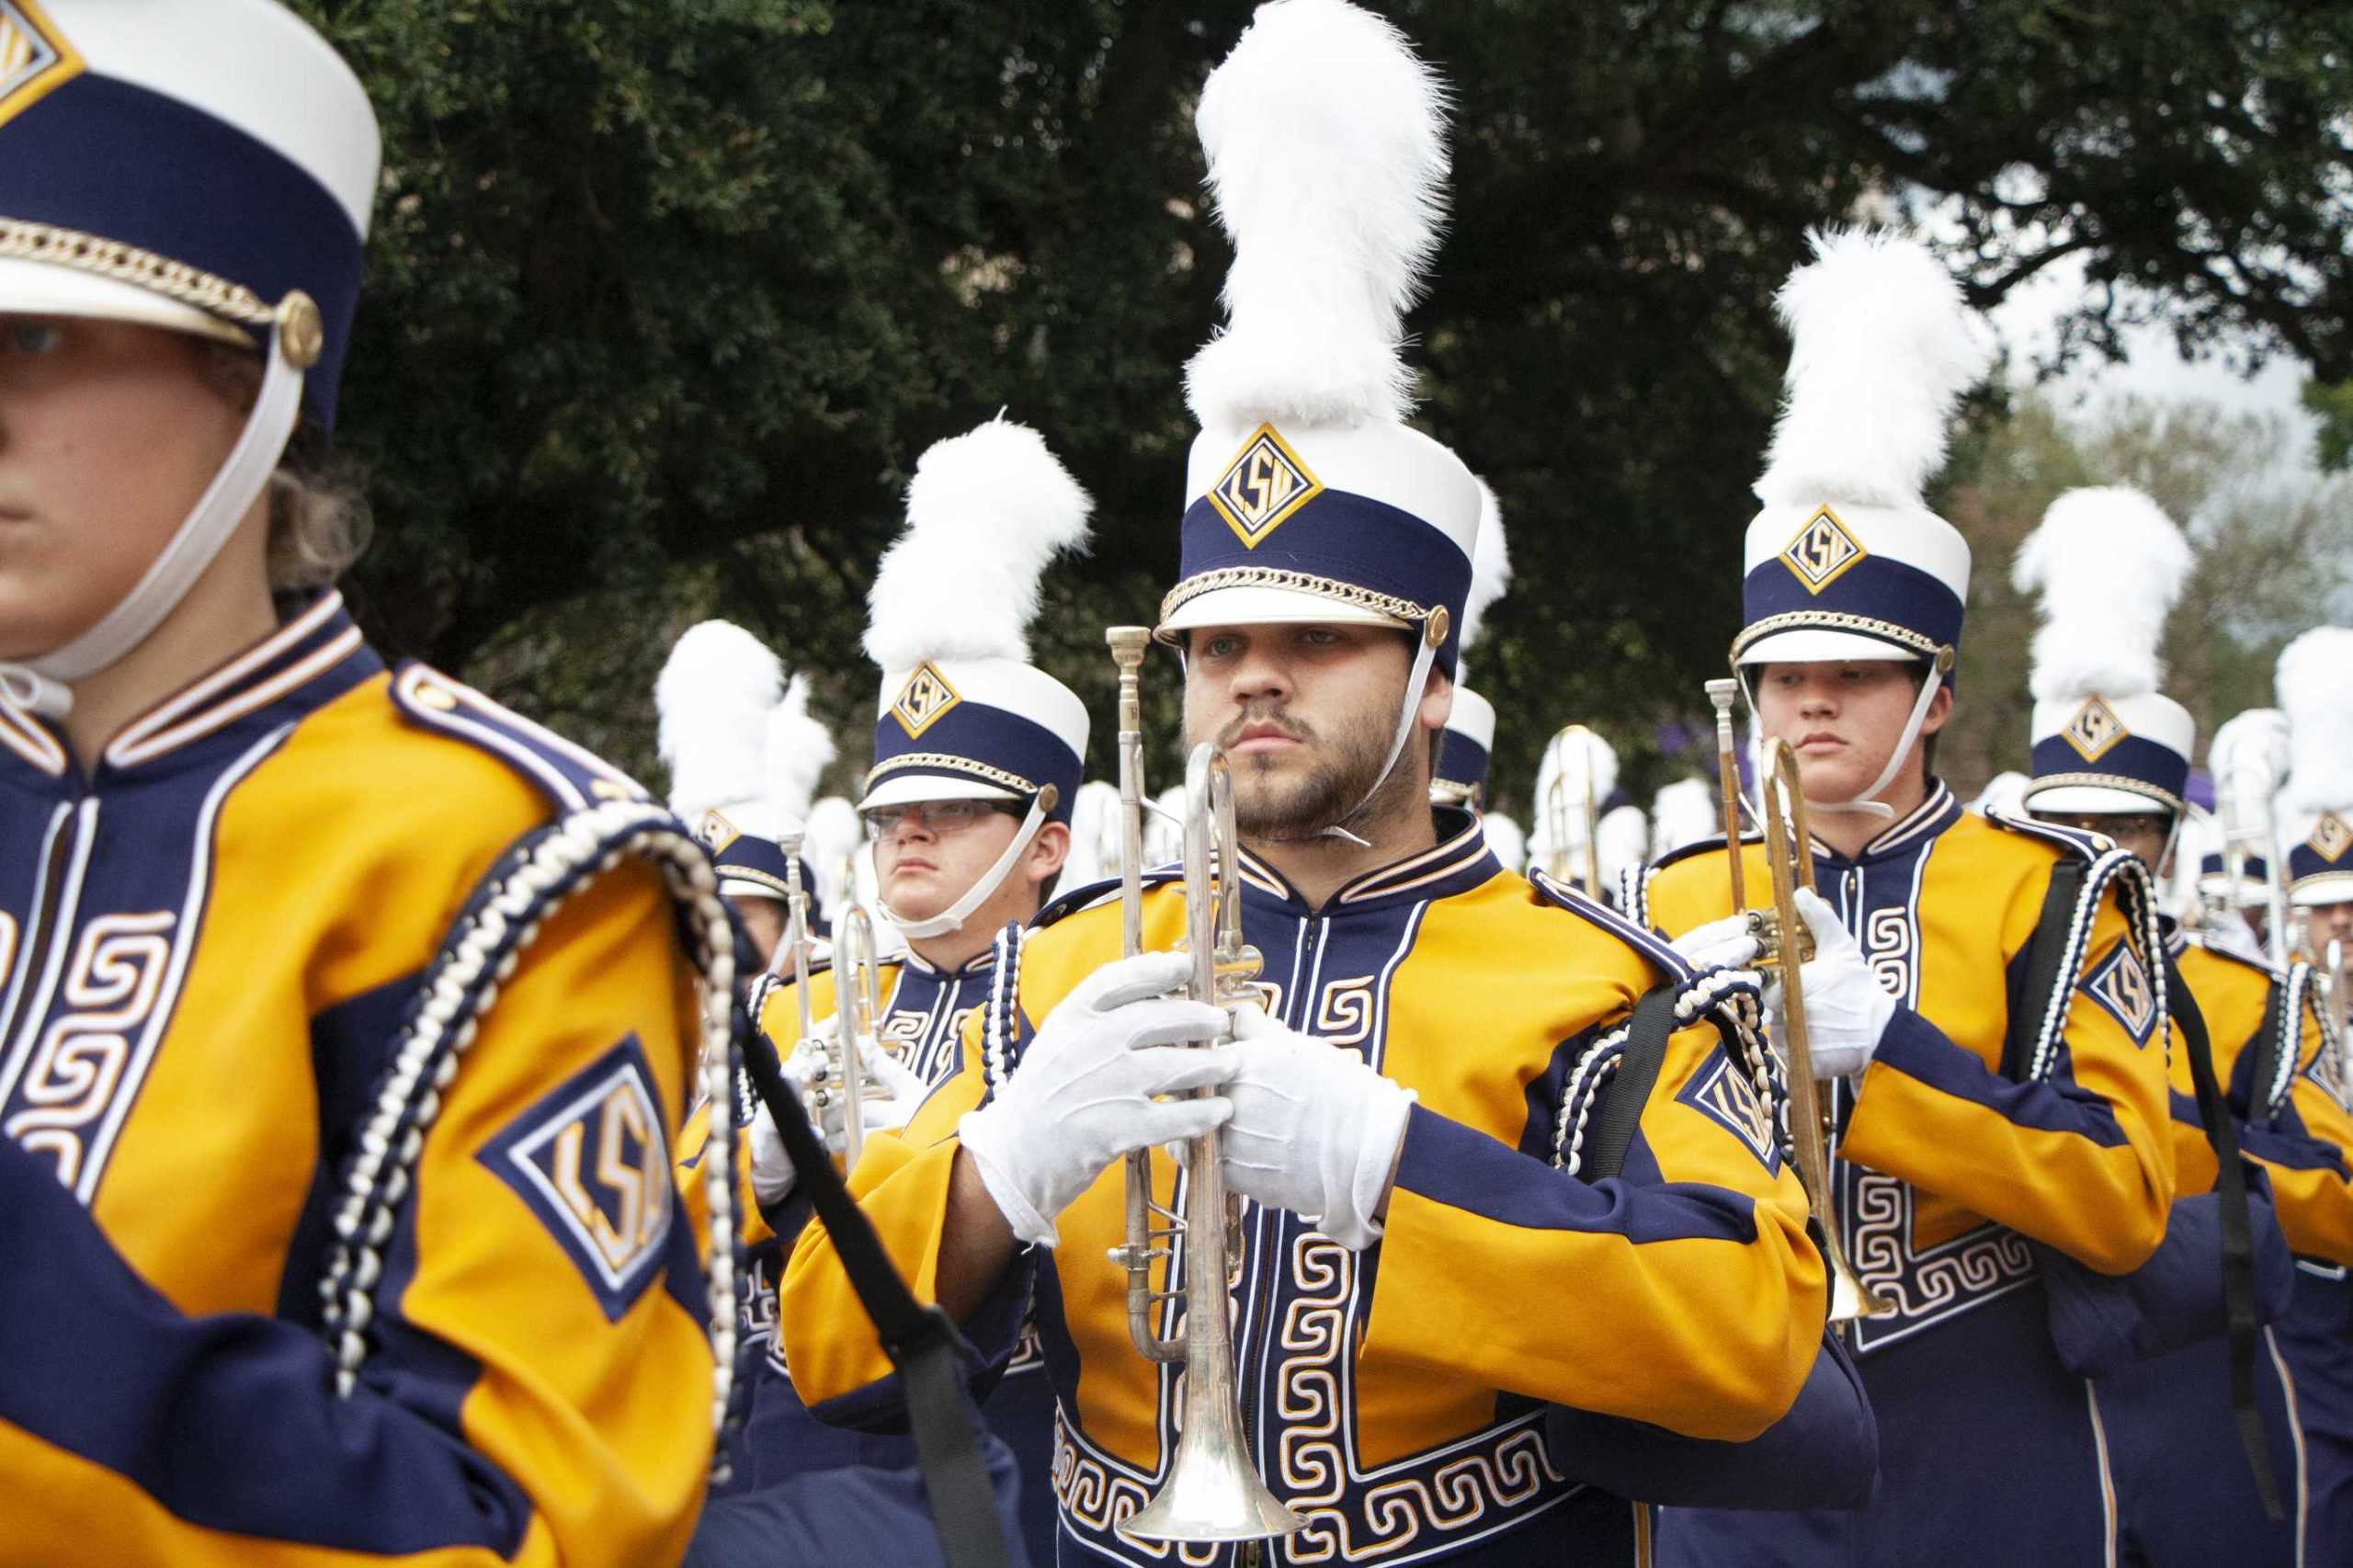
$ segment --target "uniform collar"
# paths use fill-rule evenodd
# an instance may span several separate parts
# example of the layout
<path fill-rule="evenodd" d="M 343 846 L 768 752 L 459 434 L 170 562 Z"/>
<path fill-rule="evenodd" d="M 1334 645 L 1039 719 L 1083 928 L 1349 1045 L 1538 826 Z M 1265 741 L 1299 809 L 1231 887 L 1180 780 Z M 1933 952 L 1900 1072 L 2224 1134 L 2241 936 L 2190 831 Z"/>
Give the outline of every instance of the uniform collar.
<path fill-rule="evenodd" d="M 945 971 L 927 962 L 911 948 L 892 960 L 903 963 L 908 970 L 920 974 L 936 978 L 950 975 L 961 977 L 984 972 L 994 968 L 996 958 L 995 945 L 992 944 L 954 971 Z"/>
<path fill-rule="evenodd" d="M 1942 780 L 1934 780 L 1927 796 L 1917 807 L 1875 836 L 1851 859 L 1815 838 L 1813 846 L 1815 858 L 1858 865 L 1890 859 L 1913 853 L 1952 825 L 1963 814 L 1960 802 Z"/>
<path fill-rule="evenodd" d="M 339 593 L 329 590 L 312 599 L 275 631 L 218 668 L 159 703 L 125 727 L 101 753 L 100 773 L 124 773 L 155 769 L 205 752 L 201 744 L 224 732 L 244 733 L 302 717 L 381 670 L 382 665 L 348 616 Z M 62 778 L 72 767 L 62 730 L 0 702 L 0 744 L 44 775 Z"/>
<path fill-rule="evenodd" d="M 1500 869 L 1476 816 L 1461 807 L 1435 807 L 1432 812 L 1439 842 L 1434 846 L 1356 878 L 1337 890 L 1321 912 L 1310 911 L 1305 900 L 1265 860 L 1245 848 L 1241 853 L 1245 899 L 1272 901 L 1295 913 L 1335 913 L 1378 907 L 1398 903 L 1449 897 L 1482 885 Z"/>

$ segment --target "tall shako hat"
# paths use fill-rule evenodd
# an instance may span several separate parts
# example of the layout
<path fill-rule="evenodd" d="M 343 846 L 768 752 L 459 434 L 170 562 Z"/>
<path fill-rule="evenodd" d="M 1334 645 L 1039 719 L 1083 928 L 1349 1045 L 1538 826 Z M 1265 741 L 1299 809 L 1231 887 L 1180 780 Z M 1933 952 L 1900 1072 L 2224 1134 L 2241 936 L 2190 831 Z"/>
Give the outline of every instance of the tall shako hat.
<path fill-rule="evenodd" d="M 1444 91 L 1393 25 L 1341 0 L 1271 0 L 1205 85 L 1196 118 L 1219 213 L 1236 253 L 1223 292 L 1229 325 L 1190 361 L 1187 395 L 1201 431 L 1190 452 L 1178 582 L 1163 602 L 1160 637 L 1176 644 L 1186 630 L 1220 625 L 1344 622 L 1394 627 L 1414 634 L 1417 648 L 1388 764 L 1403 751 L 1429 669 L 1454 674 L 1481 507 L 1477 482 L 1449 449 L 1404 425 L 1412 378 L 1402 359 L 1404 312 L 1418 299 L 1437 240 L 1448 169 Z"/>
<path fill-rule="evenodd" d="M 2353 629 L 2323 626 L 2302 633 L 2283 650 L 2276 669 L 2276 695 L 2288 721 L 2290 756 L 2282 836 L 2289 842 L 2287 869 L 2290 903 L 2302 908 L 2353 900 Z"/>
<path fill-rule="evenodd" d="M 1756 495 L 1763 504 L 1745 535 L 1744 625 L 1732 648 L 1735 667 L 1781 662 L 1912 659 L 1929 665 L 1913 715 L 1883 777 L 1853 801 L 1811 803 L 1818 810 L 1886 812 L 1871 801 L 1909 751 L 1939 684 L 1950 681 L 1961 635 L 1972 558 L 1961 534 L 1926 507 L 1922 490 L 1945 460 L 1948 424 L 1961 395 L 1984 374 L 1991 355 L 1952 278 L 1919 243 L 1886 233 L 1826 231 L 1810 236 L 1815 260 L 1795 270 L 1777 296 L 1777 308 L 1793 340 L 1785 398 Z"/>
<path fill-rule="evenodd" d="M 53 718 L 71 710 L 70 684 L 108 667 L 153 631 L 199 576 L 262 492 L 302 415 L 322 441 L 332 424 L 381 157 L 377 125 L 358 80 L 320 36 L 273 0 L 0 0 L 0 305 L 13 312 L 130 321 L 258 349 L 267 369 L 243 434 L 215 478 L 143 577 L 94 626 L 62 648 L 0 668 L 0 696 Z"/>
<path fill-rule="evenodd" d="M 753 634 L 725 620 L 708 620 L 693 626 L 676 642 L 655 683 L 658 750 L 671 776 L 670 805 L 711 851 L 728 896 L 786 897 L 789 860 L 780 840 L 800 837 L 817 780 L 835 752 L 829 733 L 806 710 L 806 681 L 798 676 L 787 686 L 778 656 Z M 802 886 L 814 898 L 817 885 L 804 864 Z"/>
<path fill-rule="evenodd" d="M 1000 418 L 927 449 L 907 490 L 907 528 L 883 556 L 870 595 L 866 653 L 883 669 L 871 765 L 860 810 L 958 798 L 1019 801 L 1029 807 L 1022 827 L 997 863 L 948 910 L 926 921 L 889 917 L 907 937 L 921 938 L 954 930 L 993 893 L 1046 821 L 1068 823 L 1082 777 L 1089 725 L 1086 706 L 1067 687 L 1029 664 L 1026 628 L 1037 611 L 1039 579 L 1055 552 L 1084 547 L 1091 501 L 1034 430 Z"/>
<path fill-rule="evenodd" d="M 2043 619 L 2031 645 L 2031 776 L 2024 803 L 2035 813 L 2167 813 L 2179 820 L 2195 748 L 2196 723 L 2185 708 L 2161 694 L 2158 650 L 2165 621 L 2193 566 L 2192 551 L 2179 529 L 2147 495 L 2128 486 L 2072 489 L 2055 499 L 2014 561 L 2012 581 L 2020 593 L 2040 593 Z"/>
<path fill-rule="evenodd" d="M 1495 729 L 1495 710 L 1491 703 L 1461 683 L 1467 672 L 1457 682 L 1442 737 L 1431 790 L 1432 800 L 1439 803 L 1483 805 Z M 1480 480 L 1481 517 L 1473 556 L 1472 583 L 1463 608 L 1460 642 L 1466 650 L 1477 638 L 1488 608 L 1507 591 L 1512 574 L 1507 544 L 1495 495 L 1483 480 Z"/>

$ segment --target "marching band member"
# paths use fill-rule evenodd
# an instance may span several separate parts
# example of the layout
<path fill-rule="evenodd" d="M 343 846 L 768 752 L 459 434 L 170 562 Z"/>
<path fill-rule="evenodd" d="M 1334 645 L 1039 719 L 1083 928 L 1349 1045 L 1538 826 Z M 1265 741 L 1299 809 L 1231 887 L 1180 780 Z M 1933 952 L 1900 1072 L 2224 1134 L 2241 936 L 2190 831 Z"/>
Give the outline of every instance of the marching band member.
<path fill-rule="evenodd" d="M 2104 871 L 2069 913 L 2080 959 L 2055 1003 L 2011 1002 L 2059 863 L 2094 852 L 2086 835 L 1968 814 L 1932 772 L 1934 735 L 1948 718 L 1970 563 L 1966 541 L 1920 499 L 1944 452 L 1946 420 L 1986 358 L 1952 281 L 1922 246 L 1886 235 L 1832 233 L 1780 293 L 1793 341 L 1789 393 L 1746 540 L 1745 623 L 1733 654 L 1763 733 L 1793 746 L 1812 822 L 1816 894 L 1798 896 L 1817 952 L 1800 971 L 1816 1074 L 1827 1079 L 1837 1115 L 1836 1210 L 1861 1282 L 1894 1309 L 1847 1325 L 1881 1430 L 1881 1474 L 1872 1504 L 1858 1514 L 1663 1511 L 1660 1562 L 1696 1564 L 2094 1562 L 2107 1560 L 2111 1492 L 2086 1383 L 2057 1360 L 2029 1237 L 2110 1276 L 2135 1269 L 2159 1243 L 2172 1196 L 2161 1015 L 2144 950 Z M 1745 963 L 1756 946 L 1730 913 L 1722 837 L 1653 869 L 1634 912 L 1710 962 Z M 1749 886 L 1766 885 L 1761 846 L 1745 850 Z M 2002 1071 L 2015 1040 L 2024 1068 Z"/>
<path fill-rule="evenodd" d="M 1221 213 L 1238 251 L 1226 292 L 1232 327 L 1192 361 L 1188 385 L 1197 418 L 1177 579 L 1158 631 L 1184 655 L 1188 738 L 1223 746 L 1233 771 L 1241 934 L 1264 955 L 1256 994 L 1223 1044 L 1224 1009 L 1165 995 L 1191 969 L 1170 947 L 1186 915 L 1179 890 L 1155 873 L 1141 898 L 1141 956 L 1122 960 L 1122 902 L 1100 890 L 1058 901 L 1005 960 L 1007 995 L 965 1028 L 963 1064 L 904 1132 L 874 1141 L 854 1185 L 897 1265 L 960 1321 L 983 1361 L 1009 1346 L 1008 1307 L 1031 1288 L 1059 1404 L 1063 1561 L 1165 1562 L 1170 1548 L 1121 1533 L 1170 1466 L 1177 1395 L 1210 1374 L 1152 1364 L 1131 1346 L 1128 1296 L 1104 1250 L 1125 1235 L 1120 1156 L 1148 1150 L 1156 1199 L 1172 1201 L 1177 1171 L 1161 1145 L 1222 1127 L 1222 1180 L 1245 1199 L 1234 1269 L 1204 1280 L 1205 1312 L 1232 1310 L 1245 1460 L 1305 1525 L 1293 1539 L 1189 1548 L 1186 1562 L 1610 1562 L 1631 1528 L 1631 1510 L 1551 1467 L 1537 1402 L 1551 1400 L 1712 1437 L 1751 1437 L 1787 1409 L 1814 1356 L 1824 1303 L 1824 1271 L 1750 1071 L 1759 1043 L 1708 1007 L 1753 996 L 1748 976 L 1694 977 L 1665 946 L 1566 890 L 1540 891 L 1497 867 L 1467 812 L 1427 804 L 1432 744 L 1446 717 L 1480 510 L 1476 483 L 1453 453 L 1403 424 L 1402 316 L 1429 251 L 1445 162 L 1440 97 L 1392 26 L 1337 0 L 1265 5 L 1203 94 L 1198 117 Z M 879 1418 L 892 1403 L 875 1337 L 851 1319 L 844 1271 L 826 1237 L 804 1232 L 781 1293 L 784 1339 L 803 1390 L 837 1419 Z M 1590 1184 L 1571 1172 L 1584 1123 L 1568 1078 L 1663 978 L 1685 1006 L 1620 1178 Z"/>
<path fill-rule="evenodd" d="M 711 1432 L 710 1301 L 667 1176 L 671 1138 L 699 1082 L 725 1090 L 733 943 L 707 859 L 682 825 L 600 761 L 420 665 L 385 668 L 329 585 L 357 551 L 347 515 L 316 477 L 335 413 L 380 162 L 377 126 L 359 83 L 319 35 L 270 0 L 13 0 L 0 13 L 0 963 L 9 973 L 0 1074 L 0 1563 L 631 1564 L 676 1560 L 704 1487 Z M 733 1294 L 724 1246 L 712 1256 L 714 1296 Z"/>
<path fill-rule="evenodd" d="M 787 685 L 777 655 L 749 632 L 726 621 L 710 620 L 689 628 L 675 644 L 655 684 L 659 753 L 671 773 L 670 808 L 706 843 L 721 876 L 721 889 L 752 940 L 761 967 L 769 966 L 786 927 L 785 909 L 793 868 L 783 841 L 799 840 L 818 779 L 835 754 L 830 734 L 807 710 L 807 682 L 797 676 Z M 802 857 L 798 874 L 810 900 L 810 929 L 821 935 L 825 929 L 822 903 L 814 897 L 814 870 Z"/>
<path fill-rule="evenodd" d="M 866 650 L 883 671 L 862 813 L 874 850 L 881 915 L 906 938 L 905 958 L 881 967 L 876 1053 L 865 1069 L 891 1083 L 892 1097 L 866 1101 L 863 1123 L 870 1135 L 904 1122 L 932 1085 L 956 1069 L 960 1030 L 997 983 L 995 937 L 1036 915 L 1067 857 L 1090 726 L 1078 696 L 1029 663 L 1026 628 L 1036 613 L 1039 578 L 1055 552 L 1083 547 L 1091 502 L 1032 429 L 1000 419 L 934 446 L 921 457 L 908 492 L 906 530 L 884 555 L 870 595 Z M 751 1314 L 765 1351 L 741 1448 L 747 1492 L 793 1485 L 827 1471 L 805 1495 L 839 1498 L 842 1466 L 899 1471 L 912 1491 L 914 1454 L 905 1439 L 845 1433 L 810 1422 L 774 1341 L 773 1291 L 792 1221 L 754 1240 Z M 1034 1352 L 1019 1358 L 989 1397 L 984 1415 L 1019 1461 L 1021 1521 L 1036 1562 L 1051 1562 L 1052 1403 Z M 752 1125 L 753 1182 L 762 1211 L 777 1214 L 794 1180 L 790 1160 L 764 1115 Z M 792 1055 L 802 1006 L 784 967 L 758 998 L 760 1027 L 783 1057 Z M 812 972 L 805 1006 L 812 1019 L 828 1019 L 840 1005 L 838 964 Z M 927 1524 L 907 1514 L 909 1549 L 931 1552 Z M 730 1523 L 731 1504 L 707 1522 L 699 1559 Z M 822 1053 L 804 1047 L 790 1075 L 802 1078 Z M 777 1511 L 753 1499 L 739 1511 L 772 1519 Z"/>
<path fill-rule="evenodd" d="M 1620 764 L 1615 749 L 1601 735 L 1581 724 L 1571 724 L 1553 733 L 1540 756 L 1536 788 L 1534 827 L 1529 846 L 1531 860 L 1554 881 L 1573 883 L 1598 899 L 1607 896 L 1599 868 L 1598 823 L 1616 789 Z"/>
<path fill-rule="evenodd" d="M 2329 1037 L 2326 1048 L 2302 1055 L 2280 1119 L 2302 1118 L 2304 1132 L 2330 1147 L 2313 1153 L 2302 1178 L 2333 1199 L 2353 1169 L 2353 1132 L 2340 1113 L 2347 1101 L 2343 1038 L 2346 1000 L 2343 978 L 2327 973 L 2330 944 L 2353 938 L 2353 630 L 2334 627 L 2311 630 L 2290 642 L 2277 663 L 2276 693 L 2290 731 L 2284 829 L 2290 924 L 2306 933 L 2291 949 L 2290 960 L 2311 964 Z M 2289 1240 L 2299 1253 L 2292 1310 L 2273 1327 L 2296 1384 L 2310 1478 L 2312 1562 L 2353 1562 L 2353 1282 L 2344 1231 L 2317 1236 L 2289 1226 Z M 2290 1210 L 2281 1196 L 2283 1223 Z"/>
<path fill-rule="evenodd" d="M 2188 711 L 2158 690 L 2157 644 L 2165 615 L 2192 562 L 2188 541 L 2147 496 L 2125 487 L 2064 493 L 2021 550 L 2016 574 L 2020 592 L 2041 592 L 2045 619 L 2033 644 L 2032 773 L 2022 803 L 2037 819 L 2100 835 L 2161 872 L 2184 821 L 2196 724 Z M 2259 1348 L 2212 1338 L 2113 1369 L 2094 1383 L 2117 1490 L 2119 1548 L 2126 1561 L 2148 1564 L 2303 1563 L 2307 1539 L 2353 1540 L 2353 1536 L 2313 1533 L 2298 1456 L 2305 1447 L 2280 1346 L 2267 1327 Z M 2230 1144 L 2267 1173 L 2268 1192 L 2247 1195 L 2258 1229 L 2272 1210 L 2291 1244 L 2336 1265 L 2353 1257 L 2353 1196 L 2337 1153 L 2352 1127 L 2334 1096 L 2303 1075 L 2325 1048 L 2308 970 L 2277 974 L 2259 961 L 2188 937 L 2167 921 L 2169 1013 L 2195 1006 L 2204 1040 L 2177 1028 L 2169 1055 L 2177 1227 L 2211 1248 L 2214 1229 L 2184 1226 L 2180 1214 L 2218 1186 L 2217 1149 L 2205 1124 L 2189 1050 L 2204 1045 L 2234 1125 Z M 2268 1432 L 2261 1462 L 2276 1471 L 2282 1515 L 2269 1518 L 2247 1464 L 2219 1462 L 2212 1439 L 2232 1424 L 2230 1353 L 2250 1357 L 2254 1402 Z"/>
<path fill-rule="evenodd" d="M 1457 682 L 1452 705 L 1440 734 L 1430 790 L 1432 804 L 1465 807 L 1482 818 L 1483 829 L 1489 826 L 1484 795 L 1495 729 L 1495 711 L 1491 702 Z M 1475 640 L 1489 607 L 1507 590 L 1512 574 L 1498 505 L 1490 486 L 1479 480 L 1482 511 L 1471 585 L 1464 606 L 1460 642 L 1466 651 Z M 1499 861 L 1520 833 L 1516 823 L 1502 824 L 1504 846 L 1498 849 Z"/>

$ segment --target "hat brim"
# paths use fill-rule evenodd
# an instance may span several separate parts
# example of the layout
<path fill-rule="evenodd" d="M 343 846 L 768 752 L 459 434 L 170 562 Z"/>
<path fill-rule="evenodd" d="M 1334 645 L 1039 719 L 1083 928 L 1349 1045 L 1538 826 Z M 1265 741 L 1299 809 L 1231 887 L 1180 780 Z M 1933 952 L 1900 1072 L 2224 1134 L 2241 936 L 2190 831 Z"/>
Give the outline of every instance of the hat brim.
<path fill-rule="evenodd" d="M 2148 795 L 2092 785 L 2068 784 L 2038 790 L 2030 785 L 2022 798 L 2026 809 L 2036 814 L 2090 815 L 2169 815 L 2174 809 Z"/>
<path fill-rule="evenodd" d="M 2292 907 L 2310 908 L 2353 901 L 2353 871 L 2333 871 L 2315 874 L 2298 881 L 2290 890 L 2288 901 Z"/>
<path fill-rule="evenodd" d="M 1410 630 L 1407 622 L 1359 606 L 1303 590 L 1262 586 L 1237 586 L 1213 589 L 1188 600 L 1155 630 L 1162 640 L 1173 640 L 1174 633 L 1212 627 L 1270 624 L 1349 624 Z"/>
<path fill-rule="evenodd" d="M 17 257 L 0 259 L 0 313 L 120 321 L 183 333 L 250 349 L 256 346 L 253 337 L 237 325 L 142 287 L 63 266 Z"/>
<path fill-rule="evenodd" d="M 1772 663 L 1925 662 L 1919 652 L 1887 641 L 1858 633 L 1823 629 L 1802 628 L 1769 634 L 1741 651 L 1737 662 L 1744 666 Z"/>
<path fill-rule="evenodd" d="M 969 799 L 1018 801 L 1024 798 L 1016 792 L 975 779 L 960 778 L 934 773 L 905 772 L 886 777 L 870 789 L 858 803 L 858 811 L 935 801 Z"/>

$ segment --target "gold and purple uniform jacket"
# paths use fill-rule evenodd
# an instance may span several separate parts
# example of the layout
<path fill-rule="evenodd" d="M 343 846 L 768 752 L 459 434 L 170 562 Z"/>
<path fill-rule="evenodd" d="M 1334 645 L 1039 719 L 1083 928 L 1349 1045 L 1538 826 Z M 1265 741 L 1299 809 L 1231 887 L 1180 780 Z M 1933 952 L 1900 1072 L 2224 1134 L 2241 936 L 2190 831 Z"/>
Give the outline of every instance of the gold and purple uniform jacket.
<path fill-rule="evenodd" d="M 2323 1028 L 2319 998 L 2308 966 L 2297 965 L 2285 975 L 2250 959 L 2206 947 L 2176 930 L 2169 940 L 2179 973 L 2197 1001 L 2210 1038 L 2217 1078 L 2242 1126 L 2241 1152 L 2266 1170 L 2276 1216 L 2290 1248 L 2304 1258 L 2336 1268 L 2353 1263 L 2353 1173 L 2346 1155 L 2353 1146 L 2353 1120 L 2345 1104 L 2334 1044 Z M 2177 1192 L 2206 1192 L 2216 1178 L 2215 1161 L 2198 1115 L 2184 1048 L 2177 1038 L 2171 1084 L 2172 1124 Z M 2258 1044 L 2269 1033 L 2283 1042 L 2267 1082 L 2257 1083 Z"/>
<path fill-rule="evenodd" d="M 381 1258 L 368 1356 L 350 1397 L 338 1398 L 318 1290 L 340 1176 L 424 972 L 475 886 L 517 839 L 578 805 L 643 795 L 597 760 L 420 665 L 389 673 L 329 594 L 263 642 L 126 727 L 86 776 L 49 725 L 0 708 L 0 1564 L 643 1564 L 676 1561 L 688 1536 L 710 1455 L 710 1362 L 697 1244 L 667 1179 L 698 1043 L 693 979 L 658 872 L 640 865 L 608 874 L 548 915 L 439 1095 Z"/>
<path fill-rule="evenodd" d="M 1938 783 L 1927 801 L 1850 858 L 1814 844 L 1815 881 L 1899 1005 L 1871 1062 L 1855 1081 L 1833 1081 L 1836 1206 L 1848 1254 L 1862 1279 L 1898 1309 L 1849 1325 L 1859 1352 L 1881 1349 L 2030 1283 L 2037 1267 L 2023 1236 L 2055 1247 L 2103 1274 L 2124 1275 L 2146 1261 L 2162 1238 L 2175 1188 L 2168 1126 L 2167 1062 L 2148 955 L 2137 951 L 2114 890 L 2105 892 L 2078 939 L 2077 983 L 2044 1026 L 2049 1074 L 2023 1083 L 2001 1074 L 2006 1041 L 2053 865 L 2091 849 L 2087 836 L 2036 824 L 1996 823 L 1967 811 Z M 1628 881 L 1634 918 L 1677 937 L 1732 912 L 1722 838 L 1699 844 Z M 1744 845 L 1746 887 L 1768 887 L 1761 845 Z"/>
<path fill-rule="evenodd" d="M 1575 1072 L 1654 983 L 1689 973 L 1663 945 L 1586 900 L 1555 903 L 1496 864 L 1467 812 L 1439 811 L 1440 845 L 1348 884 L 1313 909 L 1256 857 L 1243 855 L 1243 934 L 1266 957 L 1259 987 L 1269 1014 L 1365 1061 L 1415 1093 L 1381 1239 L 1362 1253 L 1347 1252 L 1295 1214 L 1247 1205 L 1230 1291 L 1244 1425 L 1256 1467 L 1308 1523 L 1290 1541 L 1268 1543 L 1267 1562 L 1392 1562 L 1472 1551 L 1481 1562 L 1569 1561 L 1578 1538 L 1571 1500 L 1600 1501 L 1554 1469 L 1543 1445 L 1540 1403 L 1548 1400 L 1714 1438 L 1752 1437 L 1788 1409 L 1815 1355 L 1824 1307 L 1824 1266 L 1805 1233 L 1806 1199 L 1780 1158 L 1770 1111 L 1706 1019 L 1675 1033 L 1620 1177 L 1586 1183 L 1558 1163 L 1577 1132 Z M 1113 1528 L 1150 1494 L 1173 1447 L 1176 1376 L 1142 1358 L 1130 1342 L 1122 1274 L 1105 1255 L 1123 1235 L 1122 1163 L 1115 1163 L 1059 1218 L 1059 1247 L 1031 1251 L 1038 1325 L 1060 1410 L 1054 1479 L 1064 1530 L 1097 1556 L 1130 1563 L 1163 1560 Z M 1053 907 L 1001 966 L 1011 1001 L 967 1025 L 961 1065 L 903 1133 L 870 1142 L 852 1187 L 918 1296 L 933 1300 L 959 1118 L 989 1097 L 1054 1005 L 1121 948 L 1116 890 Z M 800 1237 L 781 1296 L 782 1332 L 796 1378 L 821 1416 L 855 1420 L 888 1368 L 822 1229 Z M 1169 949 L 1183 929 L 1182 889 L 1163 881 L 1144 894 L 1144 946 Z M 983 1357 L 1005 1354 L 1010 1313 L 992 1301 L 966 1324 Z M 1176 1167 L 1153 1152 L 1156 1197 L 1176 1201 Z M 1020 1290 L 1017 1266 L 998 1295 Z"/>

